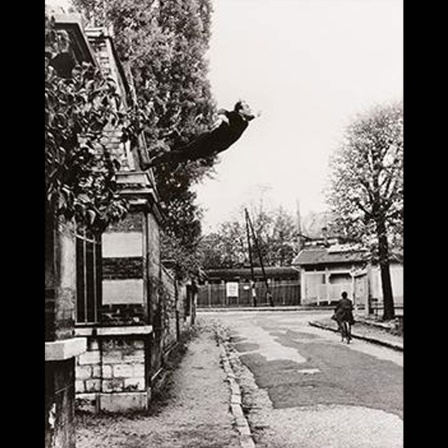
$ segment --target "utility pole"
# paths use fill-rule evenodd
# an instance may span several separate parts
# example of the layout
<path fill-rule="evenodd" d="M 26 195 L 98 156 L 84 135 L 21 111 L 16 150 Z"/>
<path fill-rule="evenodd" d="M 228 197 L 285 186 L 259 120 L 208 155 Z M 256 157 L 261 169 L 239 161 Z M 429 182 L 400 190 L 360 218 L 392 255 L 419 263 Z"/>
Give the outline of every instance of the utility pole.
<path fill-rule="evenodd" d="M 246 231 L 247 235 L 248 247 L 250 265 L 251 275 L 251 290 L 253 305 L 255 308 L 257 305 L 257 301 L 255 285 L 255 277 L 253 263 L 252 253 L 252 249 L 250 239 L 250 232 L 249 228 L 248 213 L 246 208 L 245 211 Z"/>
<path fill-rule="evenodd" d="M 247 209 L 245 209 L 246 217 L 250 227 L 254 241 L 255 245 L 259 258 L 265 284 L 266 285 L 267 295 L 270 306 L 274 306 L 272 295 L 269 284 L 267 280 L 267 278 L 263 262 L 261 251 L 259 245 L 258 240 L 255 234 L 252 223 L 249 216 Z"/>

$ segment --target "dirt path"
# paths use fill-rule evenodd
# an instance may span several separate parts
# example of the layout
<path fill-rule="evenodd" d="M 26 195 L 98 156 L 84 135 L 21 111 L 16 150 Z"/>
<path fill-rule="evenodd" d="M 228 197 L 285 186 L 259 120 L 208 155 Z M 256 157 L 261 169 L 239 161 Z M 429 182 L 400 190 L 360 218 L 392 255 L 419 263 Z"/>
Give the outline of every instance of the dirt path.
<path fill-rule="evenodd" d="M 190 341 L 187 351 L 180 365 L 173 373 L 168 398 L 156 415 L 112 416 L 79 416 L 77 424 L 77 448 L 226 448 L 240 448 L 238 434 L 233 427 L 232 416 L 229 410 L 229 391 L 224 372 L 219 363 L 219 349 L 210 332 L 204 331 L 197 337 Z"/>

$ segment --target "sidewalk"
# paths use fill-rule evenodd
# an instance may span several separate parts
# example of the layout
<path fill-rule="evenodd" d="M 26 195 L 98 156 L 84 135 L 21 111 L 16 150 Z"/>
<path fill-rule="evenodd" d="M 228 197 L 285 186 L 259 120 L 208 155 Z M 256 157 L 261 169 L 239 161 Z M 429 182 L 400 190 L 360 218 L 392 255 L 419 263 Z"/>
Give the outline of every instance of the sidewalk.
<path fill-rule="evenodd" d="M 390 330 L 391 325 L 386 323 L 378 322 L 358 316 L 355 316 L 355 323 L 352 327 L 352 333 L 353 339 L 358 339 L 384 346 L 391 348 L 398 351 L 403 351 L 403 337 L 391 333 Z M 329 331 L 338 332 L 337 324 L 329 318 L 325 318 L 309 322 L 309 325 Z"/>
<path fill-rule="evenodd" d="M 156 400 L 146 414 L 122 415 L 77 415 L 77 448 L 221 448 L 241 448 L 240 437 L 235 426 L 236 422 L 230 408 L 231 392 L 226 373 L 221 365 L 222 351 L 210 329 L 203 329 L 189 341 L 187 349 L 179 365 L 173 366 L 166 395 Z"/>

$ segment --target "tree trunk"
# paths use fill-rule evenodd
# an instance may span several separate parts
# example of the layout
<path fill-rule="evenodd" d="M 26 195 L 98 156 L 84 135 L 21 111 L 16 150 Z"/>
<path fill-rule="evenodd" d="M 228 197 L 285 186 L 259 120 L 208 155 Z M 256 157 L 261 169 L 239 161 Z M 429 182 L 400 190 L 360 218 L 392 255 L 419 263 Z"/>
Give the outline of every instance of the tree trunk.
<path fill-rule="evenodd" d="M 376 224 L 377 226 L 377 231 L 379 247 L 379 261 L 382 286 L 384 310 L 383 313 L 383 320 L 392 320 L 395 316 L 395 312 L 390 271 L 389 258 L 389 249 L 385 223 L 383 218 L 379 218 Z"/>

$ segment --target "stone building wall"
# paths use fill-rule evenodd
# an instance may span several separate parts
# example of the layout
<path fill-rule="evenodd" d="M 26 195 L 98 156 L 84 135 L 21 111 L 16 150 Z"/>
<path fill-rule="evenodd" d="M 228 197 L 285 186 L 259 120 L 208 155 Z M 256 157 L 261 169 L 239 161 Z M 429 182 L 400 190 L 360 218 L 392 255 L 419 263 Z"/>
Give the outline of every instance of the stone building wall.
<path fill-rule="evenodd" d="M 118 223 L 108 226 L 101 239 L 102 255 L 102 290 L 101 307 L 98 321 L 88 326 L 77 325 L 76 335 L 87 339 L 87 351 L 76 360 L 76 402 L 79 409 L 96 412 L 102 410 L 117 412 L 141 409 L 147 409 L 154 381 L 164 366 L 164 334 L 166 334 L 165 307 L 170 305 L 161 293 L 162 277 L 160 254 L 160 231 L 161 219 L 153 176 L 150 172 L 141 170 L 140 158 L 147 148 L 130 148 L 121 142 L 119 129 L 109 128 L 102 142 L 112 154 L 118 158 L 121 165 L 117 178 L 121 195 L 129 200 L 130 209 L 126 217 Z M 116 58 L 112 41 L 104 29 L 85 30 L 103 74 L 114 77 L 124 104 L 128 101 L 129 87 L 124 76 L 124 69 Z M 178 322 L 174 307 L 174 323 Z M 169 342 L 176 342 L 177 335 Z"/>
<path fill-rule="evenodd" d="M 108 334 L 105 328 L 102 334 L 95 336 L 88 336 L 88 351 L 77 358 L 76 367 L 76 404 L 78 409 L 90 412 L 106 411 L 113 412 L 125 412 L 131 410 L 143 410 L 148 408 L 151 392 L 148 370 L 148 335 L 142 334 L 128 334 L 127 330 L 122 332 L 125 334 Z"/>

